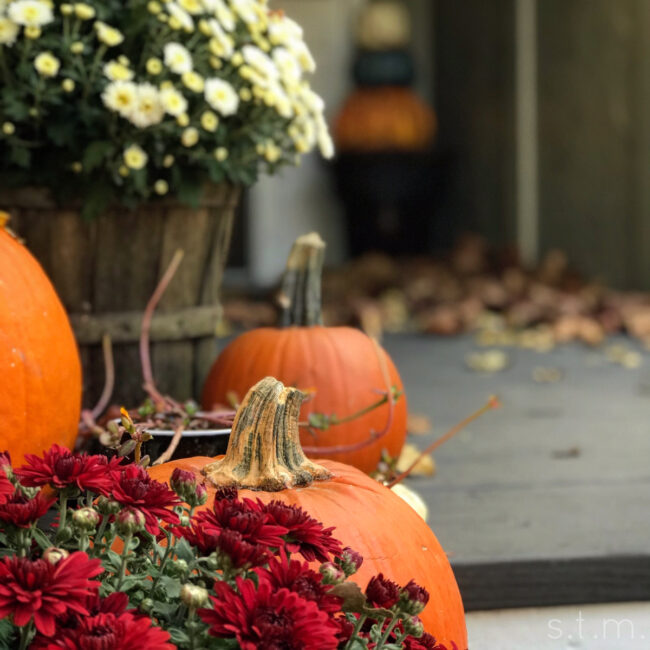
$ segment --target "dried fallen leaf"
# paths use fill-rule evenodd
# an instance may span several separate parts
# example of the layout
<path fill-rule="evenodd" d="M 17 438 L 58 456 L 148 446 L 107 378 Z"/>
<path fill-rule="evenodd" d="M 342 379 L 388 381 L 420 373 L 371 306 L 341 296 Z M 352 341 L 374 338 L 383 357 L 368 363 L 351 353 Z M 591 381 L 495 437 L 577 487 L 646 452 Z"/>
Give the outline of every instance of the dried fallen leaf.
<path fill-rule="evenodd" d="M 395 468 L 398 473 L 406 471 L 417 458 L 421 455 L 421 450 L 414 445 L 406 443 L 403 448 Z M 424 455 L 415 466 L 411 474 L 414 476 L 432 476 L 435 472 L 435 461 L 431 455 Z"/>
<path fill-rule="evenodd" d="M 425 435 L 431 432 L 433 427 L 430 419 L 425 415 L 412 413 L 408 415 L 407 428 L 408 433 L 414 435 Z"/>

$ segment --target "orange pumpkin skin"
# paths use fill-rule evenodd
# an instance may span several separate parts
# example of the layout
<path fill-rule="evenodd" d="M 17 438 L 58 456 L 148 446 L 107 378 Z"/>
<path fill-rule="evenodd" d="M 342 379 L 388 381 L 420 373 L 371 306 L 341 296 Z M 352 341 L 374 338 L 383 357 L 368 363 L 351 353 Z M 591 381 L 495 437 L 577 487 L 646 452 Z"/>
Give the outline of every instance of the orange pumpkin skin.
<path fill-rule="evenodd" d="M 232 391 L 241 399 L 252 385 L 269 375 L 304 391 L 315 390 L 315 394 L 303 406 L 300 419 L 306 422 L 310 413 L 336 414 L 340 418 L 357 412 L 380 399 L 387 389 L 378 354 L 383 356 L 391 384 L 403 393 L 394 405 L 393 422 L 387 434 L 359 450 L 323 455 L 330 459 L 350 464 L 369 474 L 376 468 L 384 448 L 393 458 L 399 455 L 406 437 L 407 403 L 399 373 L 388 355 L 361 331 L 350 327 L 295 326 L 286 328 L 261 328 L 242 334 L 224 349 L 212 367 L 203 389 L 202 404 L 205 409 L 228 402 L 228 393 Z M 350 422 L 334 426 L 325 431 L 317 430 L 315 438 L 305 427 L 301 428 L 301 442 L 309 457 L 320 454 L 307 448 L 346 445 L 363 442 L 370 437 L 372 431 L 383 432 L 389 417 L 389 405 L 385 404 Z"/>
<path fill-rule="evenodd" d="M 51 283 L 38 263 L 24 246 L 11 236 L 4 228 L 0 227 L 0 419 L 2 425 L 2 438 L 0 448 L 9 450 L 14 465 L 21 465 L 26 453 L 40 453 L 56 443 L 69 447 L 73 447 L 77 434 L 81 404 L 81 367 L 75 340 L 65 311 Z"/>
<path fill-rule="evenodd" d="M 364 561 L 358 573 L 351 578 L 364 589 L 371 577 L 381 572 L 388 578 L 402 585 L 413 579 L 428 590 L 432 598 L 420 617 L 426 630 L 435 636 L 438 642 L 450 647 L 452 641 L 462 650 L 468 647 L 463 605 L 454 575 L 446 555 L 429 526 L 411 507 L 385 487 L 353 467 L 328 460 L 319 459 L 318 463 L 334 474 L 332 479 L 314 483 L 306 487 L 286 489 L 278 492 L 256 491 L 241 489 L 240 496 L 260 500 L 266 503 L 276 500 L 301 507 L 327 527 L 335 526 L 334 536 L 363 555 Z M 193 472 L 199 482 L 205 481 L 201 470 L 216 459 L 198 457 L 170 462 L 148 469 L 152 479 L 168 483 L 175 468 Z M 209 498 L 204 508 L 210 507 L 214 501 L 214 490 L 207 481 Z"/>

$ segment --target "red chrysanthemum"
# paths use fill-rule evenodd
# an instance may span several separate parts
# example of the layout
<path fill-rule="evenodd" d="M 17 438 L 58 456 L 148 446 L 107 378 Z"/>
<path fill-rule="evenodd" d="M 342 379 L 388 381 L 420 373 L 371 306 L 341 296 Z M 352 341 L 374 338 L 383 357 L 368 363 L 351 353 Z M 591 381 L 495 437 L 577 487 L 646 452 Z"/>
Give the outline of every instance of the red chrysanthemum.
<path fill-rule="evenodd" d="M 121 468 L 119 472 L 114 472 L 115 481 L 112 488 L 111 498 L 125 506 L 130 506 L 142 512 L 145 517 L 145 528 L 150 534 L 155 535 L 159 532 L 159 520 L 174 524 L 179 523 L 179 518 L 171 509 L 180 502 L 176 494 L 165 484 L 152 479 L 143 467 L 131 464 Z"/>
<path fill-rule="evenodd" d="M 195 517 L 192 521 L 191 526 L 183 526 L 173 527 L 172 532 L 178 537 L 183 537 L 193 546 L 199 551 L 202 556 L 208 556 L 217 549 L 217 544 L 221 531 L 214 528 L 207 528 L 201 525 Z"/>
<path fill-rule="evenodd" d="M 270 552 L 267 547 L 260 544 L 253 544 L 245 541 L 242 535 L 236 531 L 232 530 L 223 530 L 219 536 L 216 543 L 216 550 L 222 558 L 222 561 L 228 562 L 232 568 L 239 569 L 248 569 L 266 564 L 271 556 Z"/>
<path fill-rule="evenodd" d="M 210 634 L 217 637 L 236 637 L 242 650 L 322 650 L 335 649 L 338 643 L 336 634 L 338 630 L 325 612 L 319 610 L 315 603 L 306 600 L 286 589 L 274 590 L 268 581 L 263 581 L 257 589 L 252 580 L 237 577 L 237 592 L 225 582 L 216 582 L 214 588 L 217 597 L 210 597 L 214 608 L 198 610 L 202 620 L 210 626 Z"/>
<path fill-rule="evenodd" d="M 400 596 L 400 589 L 398 585 L 392 581 L 387 579 L 380 573 L 369 581 L 366 591 L 366 595 L 368 600 L 368 604 L 373 607 L 389 609 L 396 604 Z"/>
<path fill-rule="evenodd" d="M 74 629 L 64 631 L 46 646 L 44 650 L 106 650 L 110 649 L 129 650 L 174 650 L 176 646 L 171 644 L 169 633 L 159 628 L 153 626 L 152 620 L 133 611 L 127 611 L 120 614 L 110 613 L 99 613 L 91 617 L 80 619 L 78 627 Z"/>
<path fill-rule="evenodd" d="M 326 528 L 318 521 L 310 516 L 301 507 L 285 504 L 279 501 L 272 501 L 264 506 L 260 501 L 259 504 L 270 517 L 272 522 L 289 530 L 286 538 L 286 549 L 291 552 L 298 552 L 309 562 L 317 559 L 322 562 L 326 562 L 332 555 L 340 555 L 342 551 L 342 545 L 336 538 L 332 537 L 333 528 Z"/>
<path fill-rule="evenodd" d="M 11 460 L 10 453 L 7 451 L 3 452 L 0 452 L 0 469 L 4 470 L 7 473 L 12 470 Z"/>
<path fill-rule="evenodd" d="M 0 522 L 5 522 L 21 528 L 28 528 L 45 514 L 56 500 L 56 496 L 46 497 L 41 492 L 37 493 L 35 497 L 29 498 L 20 491 L 16 491 L 10 496 L 6 498 L 4 503 L 0 503 Z"/>
<path fill-rule="evenodd" d="M 274 557 L 269 562 L 268 568 L 255 570 L 261 581 L 268 581 L 274 590 L 286 588 L 308 601 L 315 602 L 320 610 L 333 614 L 340 610 L 342 599 L 330 593 L 330 587 L 322 583 L 322 575 L 310 569 L 308 563 L 297 560 L 289 560 L 282 550 L 279 559 Z"/>
<path fill-rule="evenodd" d="M 100 455 L 77 454 L 62 446 L 55 444 L 40 457 L 32 454 L 25 455 L 26 464 L 14 471 L 23 485 L 31 487 L 41 486 L 49 484 L 56 489 L 62 489 L 73 485 L 81 491 L 87 490 L 103 494 L 109 494 L 113 484 L 112 473 L 123 459 L 115 457 L 110 460 Z"/>
<path fill-rule="evenodd" d="M 91 560 L 84 552 L 76 552 L 54 564 L 42 559 L 32 561 L 26 558 L 6 557 L 0 559 L 0 619 L 12 615 L 14 625 L 21 627 L 29 623 L 33 619 L 37 629 L 42 635 L 51 636 L 55 633 L 55 619 L 73 611 L 87 616 L 86 599 L 99 589 L 100 583 L 91 579 L 103 572 L 100 560 Z"/>
<path fill-rule="evenodd" d="M 4 470 L 0 468 L 0 504 L 5 503 L 9 497 L 13 495 L 15 490 L 13 485 L 7 476 Z"/>
<path fill-rule="evenodd" d="M 231 530 L 240 533 L 245 542 L 255 545 L 259 544 L 269 547 L 278 547 L 283 545 L 283 536 L 287 534 L 287 528 L 275 524 L 254 501 L 247 499 L 240 500 L 236 498 L 215 499 L 213 509 L 199 512 L 195 517 L 196 527 L 203 527 L 214 531 Z"/>

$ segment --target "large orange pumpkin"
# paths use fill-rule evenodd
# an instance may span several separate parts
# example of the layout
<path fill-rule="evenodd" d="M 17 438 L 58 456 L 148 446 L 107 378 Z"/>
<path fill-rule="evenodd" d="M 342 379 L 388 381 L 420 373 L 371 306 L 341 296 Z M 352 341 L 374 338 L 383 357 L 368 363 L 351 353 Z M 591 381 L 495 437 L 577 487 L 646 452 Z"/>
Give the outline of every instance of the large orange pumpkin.
<path fill-rule="evenodd" d="M 307 459 L 301 450 L 298 433 L 298 418 L 304 395 L 295 388 L 286 388 L 277 380 L 267 376 L 249 391 L 237 414 L 226 455 L 216 459 L 200 457 L 174 461 L 151 468 L 149 472 L 155 480 L 169 482 L 175 467 L 194 472 L 198 479 L 205 482 L 210 494 L 206 507 L 211 507 L 217 487 L 236 486 L 242 496 L 261 499 L 265 503 L 275 499 L 300 506 L 326 526 L 336 527 L 334 534 L 344 545 L 354 548 L 365 557 L 360 571 L 352 578 L 364 589 L 372 576 L 380 572 L 402 585 L 413 578 L 430 592 L 431 598 L 421 617 L 426 630 L 449 648 L 454 641 L 460 650 L 466 649 L 467 641 L 462 600 L 448 559 L 429 526 L 410 506 L 384 486 L 351 466 L 327 460 L 319 460 L 317 464 Z"/>
<path fill-rule="evenodd" d="M 75 340 L 64 309 L 53 287 L 40 266 L 25 247 L 5 229 L 6 215 L 0 213 L 0 424 L 2 428 L 0 439 L 0 450 L 9 449 L 14 465 L 22 464 L 25 453 L 39 453 L 56 443 L 72 448 L 77 435 L 81 403 L 81 368 Z"/>
<path fill-rule="evenodd" d="M 392 407 L 386 403 L 349 422 L 312 432 L 303 426 L 301 440 L 307 454 L 329 458 L 350 464 L 368 473 L 376 468 L 384 449 L 393 457 L 398 456 L 403 446 L 406 434 L 407 406 L 399 373 L 385 351 L 374 341 L 358 329 L 346 327 L 323 327 L 321 315 L 321 278 L 325 244 L 316 232 L 298 238 L 289 257 L 283 288 L 286 305 L 283 328 L 261 328 L 242 334 L 224 349 L 212 367 L 203 389 L 202 402 L 204 408 L 211 409 L 217 404 L 226 404 L 231 391 L 241 398 L 254 383 L 269 375 L 303 390 L 312 389 L 316 392 L 303 408 L 302 419 L 306 422 L 311 414 L 335 415 L 340 418 L 352 415 L 381 400 L 380 392 L 389 390 L 388 383 L 402 393 Z M 374 440 L 367 444 L 374 435 L 381 435 Z"/>

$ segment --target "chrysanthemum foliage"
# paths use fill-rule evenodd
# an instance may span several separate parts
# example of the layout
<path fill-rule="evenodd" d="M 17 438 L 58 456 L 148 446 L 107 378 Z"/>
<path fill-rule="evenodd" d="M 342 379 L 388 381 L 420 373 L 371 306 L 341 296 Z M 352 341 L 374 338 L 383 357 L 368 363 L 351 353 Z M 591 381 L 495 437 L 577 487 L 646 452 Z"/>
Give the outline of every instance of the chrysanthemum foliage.
<path fill-rule="evenodd" d="M 401 587 L 382 575 L 372 578 L 365 592 L 346 578 L 354 574 L 364 560 L 355 550 L 341 547 L 333 529 L 327 528 L 298 507 L 240 497 L 235 488 L 218 491 L 214 503 L 206 508 L 207 491 L 191 473 L 175 469 L 169 485 L 152 480 L 144 468 L 117 458 L 77 454 L 55 445 L 41 456 L 28 456 L 25 466 L 12 469 L 7 454 L 0 454 L 0 647 L 41 650 L 92 650 L 110 648 L 125 650 L 217 649 L 272 650 L 396 649 L 446 650 L 422 629 L 418 616 L 429 600 L 429 593 L 412 581 Z"/>
<path fill-rule="evenodd" d="M 188 203 L 196 202 L 206 181 L 251 184 L 261 170 L 271 172 L 284 163 L 297 164 L 301 155 L 318 146 L 326 157 L 332 154 L 332 144 L 323 115 L 323 101 L 311 89 L 306 77 L 316 66 L 303 38 L 301 27 L 280 11 L 271 11 L 264 0 L 98 0 L 74 3 L 57 0 L 0 0 L 0 186 L 44 186 L 66 200 L 80 196 L 89 215 L 117 200 L 132 205 L 151 196 L 171 194 Z"/>

